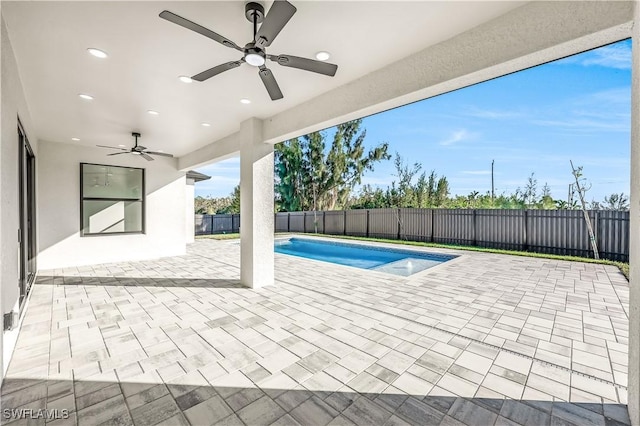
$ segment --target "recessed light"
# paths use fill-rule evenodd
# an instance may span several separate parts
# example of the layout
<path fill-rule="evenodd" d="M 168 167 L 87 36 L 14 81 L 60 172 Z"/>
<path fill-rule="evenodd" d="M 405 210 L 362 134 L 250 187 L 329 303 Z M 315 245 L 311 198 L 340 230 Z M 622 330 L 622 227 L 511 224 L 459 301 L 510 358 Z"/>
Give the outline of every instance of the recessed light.
<path fill-rule="evenodd" d="M 157 152 L 164 153 L 164 150 L 157 150 Z"/>
<path fill-rule="evenodd" d="M 125 145 L 123 144 L 119 144 L 118 147 L 125 147 Z"/>
<path fill-rule="evenodd" d="M 193 81 L 191 77 L 183 75 L 178 77 L 180 81 L 182 81 L 184 83 L 192 83 Z"/>
<path fill-rule="evenodd" d="M 92 100 L 94 99 L 93 96 L 86 94 L 79 94 L 78 96 L 83 99 L 86 100 Z"/>
<path fill-rule="evenodd" d="M 72 141 L 80 141 L 80 139 L 75 137 L 71 138 Z"/>
<path fill-rule="evenodd" d="M 244 98 L 240 100 L 241 103 L 245 104 L 249 104 L 252 102 L 248 99 Z"/>
<path fill-rule="evenodd" d="M 87 49 L 90 54 L 98 58 L 99 58 L 103 59 L 108 57 L 107 53 L 99 49 L 94 48 L 91 48 Z"/>
<path fill-rule="evenodd" d="M 315 56 L 317 60 L 324 61 L 328 60 L 330 57 L 330 53 L 325 51 L 318 51 Z"/>
<path fill-rule="evenodd" d="M 212 125 L 209 123 L 204 122 L 200 124 L 205 127 L 209 127 Z"/>
<path fill-rule="evenodd" d="M 148 114 L 153 115 L 159 115 L 159 112 L 152 110 L 148 110 L 148 112 L 147 110 Z"/>

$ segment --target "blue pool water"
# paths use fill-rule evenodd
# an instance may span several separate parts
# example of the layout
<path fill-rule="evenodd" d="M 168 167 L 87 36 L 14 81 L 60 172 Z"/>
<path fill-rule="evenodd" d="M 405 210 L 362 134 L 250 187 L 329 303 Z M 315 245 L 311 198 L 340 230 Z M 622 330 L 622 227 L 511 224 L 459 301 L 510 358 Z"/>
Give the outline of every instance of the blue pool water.
<path fill-rule="evenodd" d="M 337 242 L 314 240 L 303 238 L 292 238 L 284 240 L 276 240 L 274 252 L 343 265 L 389 273 L 397 275 L 408 276 L 450 260 L 457 256 L 427 253 L 416 251 L 384 248 Z"/>

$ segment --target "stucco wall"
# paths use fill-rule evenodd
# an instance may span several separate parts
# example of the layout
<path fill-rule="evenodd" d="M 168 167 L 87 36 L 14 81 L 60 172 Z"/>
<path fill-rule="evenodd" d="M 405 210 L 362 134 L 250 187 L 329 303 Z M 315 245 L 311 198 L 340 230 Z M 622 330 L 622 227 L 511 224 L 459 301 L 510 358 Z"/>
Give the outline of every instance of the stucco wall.
<path fill-rule="evenodd" d="M 177 170 L 175 159 L 158 158 L 150 163 L 138 156 L 130 155 L 108 157 L 109 150 L 88 146 L 84 147 L 68 144 L 41 142 L 38 165 L 39 213 L 39 270 L 99 263 L 138 260 L 183 254 L 185 250 L 185 190 L 186 182 L 185 173 Z M 146 233 L 129 235 L 80 236 L 80 162 L 145 168 L 146 214 Z"/>
<path fill-rule="evenodd" d="M 192 179 L 187 179 L 187 183 L 185 187 L 185 239 L 186 243 L 190 243 L 194 242 L 195 238 L 195 222 L 194 218 L 195 210 L 195 181 Z"/>
<path fill-rule="evenodd" d="M 19 221 L 18 186 L 19 143 L 17 129 L 19 117 L 34 151 L 37 155 L 38 144 L 36 139 L 32 134 L 32 124 L 19 75 L 16 62 L 4 20 L 1 19 L 0 39 L 1 70 L 0 95 L 1 100 L 0 155 L 0 294 L 0 304 L 3 314 L 18 309 L 19 290 L 18 283 L 18 257 L 19 253 L 18 238 Z M 2 377 L 8 366 L 8 362 L 16 341 L 18 332 L 17 328 L 1 334 L 0 345 L 0 361 Z"/>

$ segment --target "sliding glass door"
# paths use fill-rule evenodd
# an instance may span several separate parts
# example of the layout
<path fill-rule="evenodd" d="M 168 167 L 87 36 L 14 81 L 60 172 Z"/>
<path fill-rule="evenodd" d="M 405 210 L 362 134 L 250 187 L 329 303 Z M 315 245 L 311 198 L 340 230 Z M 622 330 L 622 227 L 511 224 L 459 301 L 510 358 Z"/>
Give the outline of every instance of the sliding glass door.
<path fill-rule="evenodd" d="M 19 244 L 19 271 L 20 305 L 21 310 L 31 286 L 35 278 L 37 267 L 36 228 L 35 171 L 35 157 L 21 125 L 18 125 L 19 147 L 19 192 L 20 226 L 18 238 Z"/>

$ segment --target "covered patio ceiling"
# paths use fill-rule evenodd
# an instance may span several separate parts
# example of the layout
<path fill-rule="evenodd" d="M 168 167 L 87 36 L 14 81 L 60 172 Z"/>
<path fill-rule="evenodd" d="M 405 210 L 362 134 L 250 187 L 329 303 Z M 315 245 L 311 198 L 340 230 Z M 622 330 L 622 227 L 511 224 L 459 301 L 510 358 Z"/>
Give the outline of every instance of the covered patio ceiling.
<path fill-rule="evenodd" d="M 42 140 L 87 145 L 129 145 L 131 130 L 141 131 L 145 145 L 181 156 L 238 130 L 239 123 L 251 117 L 264 119 L 287 110 L 425 48 L 464 32 L 524 4 L 520 2 L 325 2 L 292 1 L 298 11 L 267 51 L 272 54 L 284 53 L 311 58 L 319 51 L 328 51 L 339 69 L 334 78 L 282 66 L 268 61 L 284 95 L 284 100 L 271 101 L 254 67 L 247 64 L 203 82 L 183 83 L 177 78 L 182 75 L 191 76 L 219 64 L 239 59 L 241 53 L 158 17 L 163 10 L 171 11 L 217 32 L 242 46 L 252 39 L 252 27 L 244 15 L 244 2 L 94 2 L 6 2 L 3 9 L 38 138 Z M 107 59 L 98 59 L 87 54 L 87 48 L 98 48 L 110 54 Z M 88 102 L 77 97 L 81 93 L 91 94 L 96 99 Z M 252 101 L 248 106 L 239 102 L 243 97 Z M 158 116 L 148 115 L 148 109 L 160 112 Z M 265 2 L 267 12 L 272 2 Z"/>

